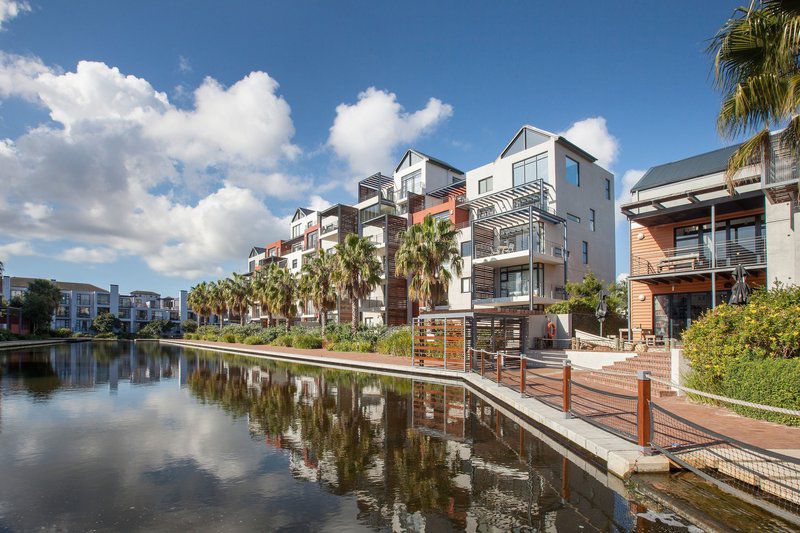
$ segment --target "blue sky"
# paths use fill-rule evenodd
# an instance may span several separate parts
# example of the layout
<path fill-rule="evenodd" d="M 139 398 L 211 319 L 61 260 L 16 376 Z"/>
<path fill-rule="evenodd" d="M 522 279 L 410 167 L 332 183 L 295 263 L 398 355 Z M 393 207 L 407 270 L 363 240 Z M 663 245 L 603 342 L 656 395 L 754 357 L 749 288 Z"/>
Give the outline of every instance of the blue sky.
<path fill-rule="evenodd" d="M 401 3 L 245 2 L 56 2 L 0 0 L 0 181 L 4 183 L 0 209 L 0 255 L 9 274 L 121 285 L 122 290 L 147 289 L 168 293 L 243 267 L 250 244 L 263 244 L 283 235 L 283 220 L 296 206 L 353 200 L 353 179 L 369 171 L 390 171 L 391 163 L 409 144 L 465 170 L 491 161 L 519 126 L 526 122 L 553 132 L 578 131 L 602 152 L 620 187 L 627 172 L 629 181 L 647 167 L 723 146 L 714 125 L 720 97 L 711 85 L 706 43 L 738 3 L 721 1 L 629 3 L 439 2 Z M 624 225 L 617 225 L 617 272 L 627 272 L 628 262 Z"/>

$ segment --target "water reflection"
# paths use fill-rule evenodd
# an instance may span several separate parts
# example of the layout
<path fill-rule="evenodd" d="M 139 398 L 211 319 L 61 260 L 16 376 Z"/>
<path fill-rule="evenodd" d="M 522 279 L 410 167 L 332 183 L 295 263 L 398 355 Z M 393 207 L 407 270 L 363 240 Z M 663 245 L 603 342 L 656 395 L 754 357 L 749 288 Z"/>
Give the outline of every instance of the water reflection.
<path fill-rule="evenodd" d="M 0 483 L 0 530 L 58 526 L 75 529 L 117 527 L 131 528 L 266 529 L 293 528 L 325 529 L 486 530 L 491 529 L 661 531 L 667 528 L 641 518 L 644 510 L 604 485 L 595 473 L 584 471 L 463 387 L 210 354 L 149 343 L 109 343 L 22 351 L 0 356 L 0 477 L 13 483 Z M 30 501 L 52 502 L 43 507 Z"/>

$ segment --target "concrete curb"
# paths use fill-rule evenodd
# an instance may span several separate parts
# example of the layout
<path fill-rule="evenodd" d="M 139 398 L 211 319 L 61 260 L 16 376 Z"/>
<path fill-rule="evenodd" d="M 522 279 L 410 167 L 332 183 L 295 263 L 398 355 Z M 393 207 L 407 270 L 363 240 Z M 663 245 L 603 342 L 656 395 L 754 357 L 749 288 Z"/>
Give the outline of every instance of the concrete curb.
<path fill-rule="evenodd" d="M 67 344 L 91 341 L 90 338 L 61 338 L 57 339 L 37 340 L 5 341 L 0 342 L 0 350 L 33 347 L 41 347 L 62 344 Z"/>
<path fill-rule="evenodd" d="M 604 462 L 608 471 L 621 479 L 633 473 L 669 472 L 670 467 L 669 460 L 661 455 L 649 456 L 644 454 L 638 446 L 577 418 L 564 418 L 564 414 L 532 398 L 522 398 L 520 394 L 474 374 L 436 369 L 350 360 L 337 358 L 325 358 L 274 351 L 222 346 L 193 341 L 173 340 L 160 340 L 161 343 L 264 358 L 285 360 L 318 366 L 340 368 L 345 367 L 353 370 L 372 373 L 422 377 L 431 379 L 462 382 L 508 406 L 519 415 L 529 419 Z"/>

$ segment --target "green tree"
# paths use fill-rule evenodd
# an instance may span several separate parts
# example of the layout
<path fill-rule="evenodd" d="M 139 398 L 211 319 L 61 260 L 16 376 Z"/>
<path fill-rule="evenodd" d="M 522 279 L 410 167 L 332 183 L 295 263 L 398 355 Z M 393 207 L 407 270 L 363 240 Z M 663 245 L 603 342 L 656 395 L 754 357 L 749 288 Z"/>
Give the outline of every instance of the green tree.
<path fill-rule="evenodd" d="M 273 326 L 273 310 L 275 306 L 271 298 L 275 292 L 272 288 L 275 282 L 277 271 L 281 269 L 277 264 L 271 263 L 266 268 L 262 268 L 256 271 L 252 283 L 252 299 L 259 304 L 262 313 L 266 313 L 269 328 Z"/>
<path fill-rule="evenodd" d="M 377 258 L 375 246 L 367 239 L 354 234 L 348 234 L 342 243 L 336 244 L 336 267 L 333 273 L 333 280 L 340 293 L 350 299 L 352 314 L 352 331 L 356 330 L 358 326 L 359 299 L 367 297 L 380 282 L 380 278 L 382 271 L 381 261 Z"/>
<path fill-rule="evenodd" d="M 39 333 L 49 330 L 50 323 L 53 315 L 60 301 L 61 295 L 60 289 L 52 281 L 41 279 L 36 279 L 30 283 L 22 303 L 22 308 L 23 316 L 30 322 L 33 333 Z"/>
<path fill-rule="evenodd" d="M 448 219 L 434 219 L 428 214 L 422 223 L 415 224 L 400 234 L 401 243 L 395 258 L 397 275 L 410 278 L 409 295 L 413 299 L 424 304 L 429 311 L 433 311 L 436 304 L 446 297 L 454 273 L 459 278 L 463 268 L 463 259 L 460 254 L 457 237 L 459 233 Z"/>
<path fill-rule="evenodd" d="M 181 328 L 184 332 L 191 333 L 197 331 L 198 323 L 192 319 L 188 319 L 181 322 Z"/>
<path fill-rule="evenodd" d="M 622 288 L 616 283 L 605 285 L 598 279 L 594 273 L 588 272 L 581 282 L 567 282 L 566 287 L 568 297 L 566 301 L 551 305 L 545 310 L 549 313 L 565 314 L 571 313 L 594 314 L 598 301 L 598 293 L 604 288 L 607 292 L 606 302 L 610 311 L 618 316 L 623 316 L 627 307 L 627 287 Z"/>
<path fill-rule="evenodd" d="M 779 135 L 779 145 L 795 157 L 800 151 L 800 82 L 798 59 L 800 51 L 800 3 L 788 0 L 753 0 L 748 8 L 738 7 L 712 40 L 708 50 L 714 56 L 714 74 L 716 86 L 724 93 L 717 123 L 720 133 L 729 139 L 746 134 L 753 135 L 740 145 L 730 159 L 726 176 L 729 191 L 733 194 L 734 184 L 733 179 L 736 172 L 748 165 L 760 162 L 767 169 L 774 150 L 771 129 L 785 127 Z"/>
<path fill-rule="evenodd" d="M 303 295 L 311 301 L 320 314 L 321 332 L 325 334 L 328 311 L 332 309 L 336 302 L 336 293 L 333 275 L 337 265 L 335 256 L 321 249 L 313 259 L 302 267 L 299 286 Z"/>
<path fill-rule="evenodd" d="M 92 329 L 98 333 L 113 333 L 117 331 L 122 327 L 122 323 L 116 315 L 109 313 L 99 313 L 94 319 L 92 323 Z"/>
<path fill-rule="evenodd" d="M 221 282 L 211 282 L 208 286 L 208 294 L 210 310 L 218 317 L 219 323 L 219 329 L 222 329 L 223 325 L 223 319 L 224 313 L 228 310 L 227 299 L 224 291 Z"/>
<path fill-rule="evenodd" d="M 206 319 L 206 324 L 208 324 L 212 310 L 211 307 L 211 301 L 209 293 L 209 284 L 204 281 L 191 288 L 188 295 L 187 302 L 192 310 L 197 314 L 201 323 L 204 316 Z"/>
<path fill-rule="evenodd" d="M 283 316 L 286 320 L 286 329 L 288 333 L 291 320 L 297 314 L 297 281 L 293 274 L 286 269 L 282 268 L 277 268 L 272 275 L 274 276 L 270 285 L 268 288 L 269 292 L 267 299 L 274 314 Z"/>
<path fill-rule="evenodd" d="M 248 308 L 252 302 L 251 298 L 250 277 L 234 272 L 231 278 L 226 279 L 221 282 L 227 303 L 229 309 L 236 313 L 239 317 L 240 326 L 244 324 L 244 319 Z"/>
<path fill-rule="evenodd" d="M 139 330 L 138 335 L 144 338 L 160 338 L 165 336 L 174 326 L 174 324 L 168 320 L 160 319 L 154 319 L 146 324 L 144 327 Z"/>

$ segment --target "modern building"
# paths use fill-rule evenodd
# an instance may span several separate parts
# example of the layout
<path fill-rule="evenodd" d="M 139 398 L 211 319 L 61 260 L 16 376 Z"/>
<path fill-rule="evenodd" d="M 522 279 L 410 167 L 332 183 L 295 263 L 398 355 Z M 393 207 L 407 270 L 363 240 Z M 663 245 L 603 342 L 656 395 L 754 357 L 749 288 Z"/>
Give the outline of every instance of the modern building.
<path fill-rule="evenodd" d="M 385 269 L 382 282 L 360 305 L 361 320 L 369 324 L 406 325 L 419 309 L 409 301 L 407 279 L 396 276 L 394 258 L 400 243 L 398 235 L 410 225 L 421 222 L 427 216 L 450 219 L 460 232 L 459 241 L 465 266 L 461 279 L 453 279 L 447 297 L 437 304 L 439 309 L 523 309 L 535 312 L 566 297 L 564 288 L 567 281 L 580 281 L 590 270 L 607 282 L 615 278 L 614 227 L 614 176 L 596 164 L 595 158 L 563 137 L 526 125 L 518 130 L 494 161 L 466 172 L 413 148 L 406 151 L 391 176 L 378 173 L 359 181 L 356 205 L 337 204 L 319 213 L 299 208 L 291 222 L 291 239 L 251 250 L 247 268 L 253 272 L 271 254 L 294 273 L 319 248 L 332 248 L 351 232 L 373 240 Z M 340 298 L 335 315 L 344 322 L 350 319 L 350 303 Z M 315 319 L 316 314 L 305 305 L 303 319 Z"/>
<path fill-rule="evenodd" d="M 766 168 L 759 163 L 748 166 L 732 177 L 736 192 L 729 194 L 725 179 L 728 160 L 738 146 L 732 146 L 650 168 L 632 188 L 632 200 L 621 207 L 630 222 L 630 275 L 629 279 L 630 325 L 632 329 L 654 334 L 660 339 L 680 339 L 682 332 L 705 311 L 727 300 L 734 282 L 733 271 L 739 265 L 743 265 L 749 274 L 747 281 L 750 286 L 763 286 L 777 281 L 796 285 L 800 280 L 800 239 L 797 230 L 800 219 L 798 207 L 798 163 L 781 150 L 772 153 Z"/>
<path fill-rule="evenodd" d="M 195 318 L 194 314 L 189 310 L 187 302 L 187 291 L 182 290 L 177 298 L 163 297 L 158 293 L 147 291 L 133 291 L 129 294 L 120 294 L 118 285 L 112 283 L 107 290 L 91 284 L 50 280 L 61 290 L 61 300 L 53 316 L 51 328 L 55 329 L 66 328 L 74 332 L 90 332 L 93 319 L 99 314 L 106 313 L 114 314 L 121 320 L 123 331 L 133 333 L 152 320 L 159 319 L 169 320 L 178 324 L 188 318 Z M 2 293 L 4 300 L 10 301 L 15 297 L 24 295 L 34 278 L 4 276 L 2 282 Z"/>

